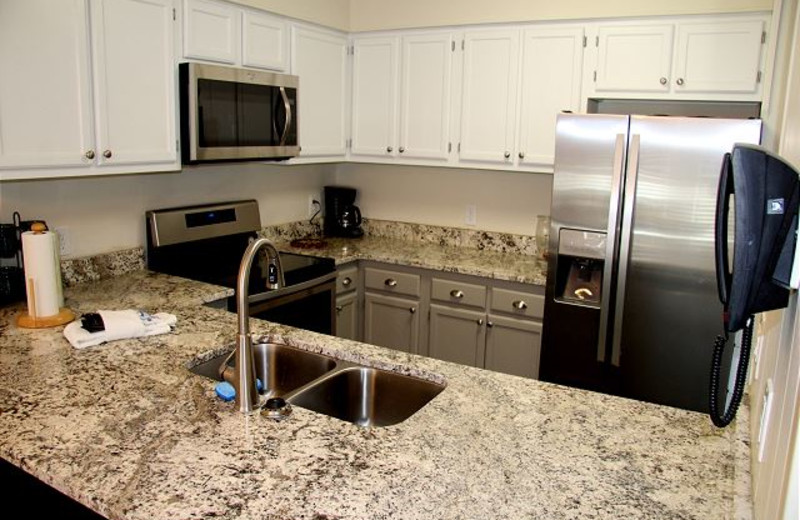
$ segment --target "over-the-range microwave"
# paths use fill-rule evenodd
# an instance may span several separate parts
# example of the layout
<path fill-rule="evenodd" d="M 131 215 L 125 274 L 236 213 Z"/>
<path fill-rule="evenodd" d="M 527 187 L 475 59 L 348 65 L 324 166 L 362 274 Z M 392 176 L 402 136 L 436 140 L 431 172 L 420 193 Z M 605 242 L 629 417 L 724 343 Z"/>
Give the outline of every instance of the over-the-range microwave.
<path fill-rule="evenodd" d="M 297 156 L 299 152 L 297 111 L 299 78 L 295 76 L 237 68 L 195 63 L 181 63 L 179 68 L 182 163 L 231 160 L 282 159 Z"/>

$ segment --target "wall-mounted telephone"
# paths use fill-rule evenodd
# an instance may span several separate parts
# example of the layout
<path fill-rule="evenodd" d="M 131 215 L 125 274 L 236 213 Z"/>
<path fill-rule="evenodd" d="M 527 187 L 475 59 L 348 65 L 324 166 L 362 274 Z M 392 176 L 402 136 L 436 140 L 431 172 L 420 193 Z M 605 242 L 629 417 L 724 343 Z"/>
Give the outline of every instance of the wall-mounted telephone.
<path fill-rule="evenodd" d="M 727 426 L 734 418 L 743 393 L 749 357 L 755 313 L 786 307 L 788 303 L 797 229 L 798 209 L 800 202 L 800 174 L 782 159 L 758 146 L 738 144 L 723 159 L 717 202 L 715 249 L 719 297 L 724 306 L 723 320 L 724 336 L 717 336 L 712 362 L 710 389 L 710 416 L 717 427 Z M 733 392 L 727 410 L 720 415 L 718 393 L 723 351 L 729 334 L 743 329 L 739 360 Z M 734 202 L 734 236 L 732 269 L 729 261 L 728 242 L 728 228 L 731 198 Z"/>

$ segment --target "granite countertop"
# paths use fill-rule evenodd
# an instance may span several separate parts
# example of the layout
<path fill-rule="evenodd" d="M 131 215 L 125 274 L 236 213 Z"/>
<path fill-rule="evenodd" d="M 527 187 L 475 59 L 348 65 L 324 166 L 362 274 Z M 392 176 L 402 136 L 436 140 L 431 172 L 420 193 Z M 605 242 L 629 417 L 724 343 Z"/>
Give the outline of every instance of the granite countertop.
<path fill-rule="evenodd" d="M 0 308 L 0 456 L 111 519 L 192 519 L 205 518 L 332 519 L 643 518 L 750 518 L 747 423 L 719 431 L 701 414 L 573 389 L 431 359 L 251 319 L 254 333 L 303 348 L 446 382 L 446 389 L 410 419 L 386 428 L 363 428 L 297 407 L 289 420 L 277 423 L 257 415 L 246 417 L 214 396 L 213 382 L 190 373 L 186 367 L 232 343 L 236 328 L 234 314 L 201 306 L 226 290 L 194 282 L 142 271 L 66 290 L 69 305 L 78 312 L 103 308 L 144 307 L 147 311 L 177 313 L 177 329 L 168 334 L 75 350 L 62 338 L 61 329 L 19 330 L 12 319 L 22 306 Z"/>
<path fill-rule="evenodd" d="M 295 253 L 333 258 L 338 265 L 357 260 L 369 260 L 398 265 L 403 265 L 478 276 L 495 279 L 513 281 L 544 286 L 546 279 L 546 271 L 538 264 L 535 256 L 518 253 L 504 252 L 419 241 L 405 240 L 394 238 L 365 236 L 357 239 L 335 238 L 325 238 L 326 246 L 318 249 L 292 247 L 288 241 L 278 241 L 276 244 L 280 250 Z"/>

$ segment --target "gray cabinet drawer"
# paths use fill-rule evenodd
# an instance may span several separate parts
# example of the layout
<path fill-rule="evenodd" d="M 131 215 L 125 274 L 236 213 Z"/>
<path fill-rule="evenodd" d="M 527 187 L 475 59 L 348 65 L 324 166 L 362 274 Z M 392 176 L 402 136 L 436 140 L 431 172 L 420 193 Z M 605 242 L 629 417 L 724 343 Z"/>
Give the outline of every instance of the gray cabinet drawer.
<path fill-rule="evenodd" d="M 486 286 L 470 284 L 446 279 L 433 278 L 432 282 L 431 295 L 432 299 L 453 304 L 466 305 L 480 307 L 484 307 L 486 303 Z"/>
<path fill-rule="evenodd" d="M 493 311 L 534 318 L 543 318 L 544 299 L 543 295 L 520 291 L 496 288 L 492 288 L 491 309 Z"/>
<path fill-rule="evenodd" d="M 336 288 L 336 293 L 339 294 L 356 289 L 357 285 L 357 275 L 358 271 L 357 267 L 350 267 L 342 270 L 337 273 Z"/>
<path fill-rule="evenodd" d="M 368 267 L 365 271 L 365 285 L 366 289 L 379 290 L 395 294 L 402 294 L 417 297 L 420 295 L 420 276 L 416 274 L 405 273 L 396 271 L 373 268 Z"/>

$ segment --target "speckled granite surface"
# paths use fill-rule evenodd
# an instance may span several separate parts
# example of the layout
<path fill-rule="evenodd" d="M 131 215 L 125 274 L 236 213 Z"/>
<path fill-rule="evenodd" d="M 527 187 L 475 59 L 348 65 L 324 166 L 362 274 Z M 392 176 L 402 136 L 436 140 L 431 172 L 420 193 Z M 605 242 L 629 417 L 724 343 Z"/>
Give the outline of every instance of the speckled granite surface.
<path fill-rule="evenodd" d="M 365 429 L 297 407 L 291 419 L 277 424 L 259 416 L 244 417 L 213 396 L 213 383 L 185 370 L 188 363 L 220 350 L 234 339 L 235 315 L 197 305 L 220 295 L 220 288 L 158 275 L 135 273 L 67 290 L 67 303 L 78 311 L 133 306 L 176 313 L 180 319 L 174 333 L 74 351 L 62 337 L 60 328 L 36 331 L 16 329 L 11 318 L 21 307 L 0 309 L 0 455 L 112 519 L 258 518 L 263 519 L 517 519 L 528 518 L 559 519 L 689 519 L 750 518 L 749 490 L 747 424 L 718 431 L 700 414 L 582 391 L 448 363 L 253 320 L 253 330 L 297 346 L 446 380 L 447 388 L 412 418 L 393 427 Z"/>

